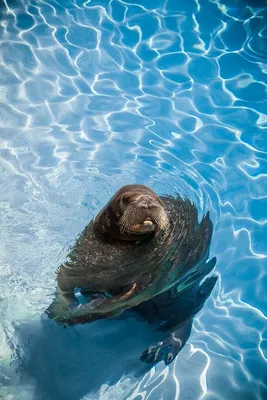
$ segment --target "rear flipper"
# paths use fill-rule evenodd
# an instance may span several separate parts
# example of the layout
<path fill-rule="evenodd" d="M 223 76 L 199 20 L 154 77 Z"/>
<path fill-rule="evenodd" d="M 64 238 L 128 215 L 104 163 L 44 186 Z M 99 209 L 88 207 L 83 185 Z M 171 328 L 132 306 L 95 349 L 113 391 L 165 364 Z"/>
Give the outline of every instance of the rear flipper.
<path fill-rule="evenodd" d="M 158 363 L 160 361 L 164 361 L 166 365 L 170 364 L 181 350 L 184 346 L 188 339 L 190 335 L 193 321 L 193 318 L 191 317 L 177 326 L 173 332 L 163 341 L 151 346 L 145 351 L 144 351 L 140 357 L 140 360 L 147 363 L 154 364 Z"/>
<path fill-rule="evenodd" d="M 154 364 L 160 361 L 164 361 L 166 365 L 171 363 L 184 346 L 190 336 L 194 315 L 200 310 L 211 293 L 217 281 L 218 277 L 215 275 L 208 278 L 199 286 L 194 290 L 189 290 L 179 297 L 173 300 L 175 307 L 175 303 L 177 300 L 176 314 L 171 316 L 169 320 L 168 319 L 157 328 L 163 331 L 171 331 L 164 341 L 159 342 L 155 345 L 150 346 L 147 350 L 143 352 L 140 358 L 143 362 Z"/>

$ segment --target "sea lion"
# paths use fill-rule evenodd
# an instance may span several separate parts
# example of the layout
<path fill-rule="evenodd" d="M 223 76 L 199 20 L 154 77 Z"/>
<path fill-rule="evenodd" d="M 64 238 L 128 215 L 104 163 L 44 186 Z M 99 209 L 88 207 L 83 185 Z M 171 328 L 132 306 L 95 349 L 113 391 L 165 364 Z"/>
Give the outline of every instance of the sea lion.
<path fill-rule="evenodd" d="M 140 314 L 153 304 L 161 303 L 166 293 L 177 300 L 182 293 L 195 287 L 206 274 L 208 269 L 214 269 L 215 258 L 206 264 L 212 233 L 212 225 L 208 212 L 203 218 L 199 225 L 195 206 L 189 201 L 176 196 L 158 196 L 150 189 L 142 185 L 126 185 L 116 192 L 108 203 L 85 229 L 69 254 L 68 261 L 61 265 L 57 272 L 58 292 L 55 300 L 47 311 L 48 316 L 60 323 L 72 324 L 90 322 L 99 319 L 118 315 L 123 311 L 130 308 Z M 166 309 L 173 315 L 174 300 Z M 168 323 L 175 330 L 177 318 Z M 143 359 L 151 359 L 151 350 L 149 358 L 143 355 Z M 192 321 L 192 312 L 188 321 Z M 184 326 L 189 327 L 187 322 Z"/>

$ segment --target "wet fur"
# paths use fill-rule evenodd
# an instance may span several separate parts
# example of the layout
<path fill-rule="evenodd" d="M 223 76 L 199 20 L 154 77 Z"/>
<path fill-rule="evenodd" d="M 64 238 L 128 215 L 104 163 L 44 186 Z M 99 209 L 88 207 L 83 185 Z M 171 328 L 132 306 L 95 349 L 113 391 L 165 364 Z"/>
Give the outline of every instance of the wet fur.
<path fill-rule="evenodd" d="M 65 298 L 67 303 L 75 301 L 72 291 L 73 287 L 91 284 L 89 291 L 93 293 L 106 290 L 113 291 L 113 298 L 116 298 L 116 291 L 121 292 L 130 284 L 135 282 L 139 291 L 148 287 L 160 273 L 164 275 L 164 271 L 156 268 L 158 259 L 164 254 L 172 253 L 171 258 L 166 258 L 167 267 L 166 285 L 173 274 L 179 278 L 172 287 L 155 296 L 151 292 L 151 298 L 140 303 L 123 313 L 119 318 L 126 318 L 130 316 L 136 316 L 146 321 L 155 328 L 168 333 L 164 340 L 151 346 L 141 354 L 141 360 L 150 364 L 154 364 L 162 360 L 167 364 L 173 361 L 185 344 L 190 335 L 194 317 L 203 306 L 212 291 L 217 279 L 214 275 L 202 281 L 215 267 L 216 259 L 208 260 L 213 228 L 208 212 L 198 224 L 197 211 L 194 205 L 188 200 L 184 200 L 179 197 L 163 196 L 159 199 L 164 205 L 170 224 L 167 230 L 158 236 L 152 235 L 140 241 L 126 241 L 111 237 L 102 224 L 109 212 L 109 203 L 99 215 L 101 222 L 98 218 L 87 226 L 69 255 L 69 260 L 59 268 L 57 275 L 59 290 L 58 295 L 60 299 Z M 98 319 L 113 316 L 113 314 L 89 314 L 61 320 L 69 325 L 92 322 Z M 47 311 L 49 317 L 57 319 L 57 299 Z"/>
<path fill-rule="evenodd" d="M 126 185 L 117 191 L 107 204 L 94 219 L 93 227 L 95 235 L 102 240 L 105 235 L 105 241 L 114 242 L 114 240 L 123 241 L 121 240 L 132 241 L 143 240 L 150 236 L 153 236 L 153 233 L 146 233 L 142 235 L 138 235 L 138 240 L 136 235 L 131 235 L 129 231 L 130 225 L 141 223 L 147 215 L 156 221 L 160 231 L 167 227 L 168 223 L 168 219 L 165 210 L 164 202 L 161 201 L 160 197 L 148 187 L 141 185 Z M 146 208 L 142 206 L 142 198 L 146 198 L 150 205 Z"/>
<path fill-rule="evenodd" d="M 160 197 L 170 221 L 170 227 L 160 235 L 156 236 L 152 235 L 141 241 L 120 241 L 103 231 L 101 224 L 92 222 L 87 226 L 69 255 L 68 259 L 57 271 L 58 291 L 57 298 L 49 310 L 50 317 L 69 324 L 90 322 L 96 319 L 114 315 L 108 313 L 83 315 L 72 318 L 68 316 L 60 318 L 60 314 L 71 304 L 75 303 L 73 292 L 74 287 L 90 286 L 84 292 L 96 292 L 109 293 L 113 296 L 105 302 L 118 301 L 115 295 L 120 294 L 129 289 L 131 284 L 136 283 L 137 288 L 135 294 L 140 293 L 148 288 L 159 274 L 163 275 L 163 281 L 165 278 L 162 263 L 165 259 L 172 274 L 176 276 L 178 267 L 180 279 L 188 273 L 199 261 L 207 253 L 210 243 L 212 231 L 212 225 L 208 213 L 203 219 L 199 226 L 197 218 L 197 210 L 190 201 L 168 196 L 170 197 Z M 126 301 L 121 305 L 121 309 L 133 306 Z M 169 279 L 166 275 L 166 283 L 162 283 L 167 286 Z M 171 259 L 168 259 L 170 253 L 173 252 Z M 150 298 L 156 293 L 151 291 Z M 96 225 L 100 230 L 96 232 Z"/>

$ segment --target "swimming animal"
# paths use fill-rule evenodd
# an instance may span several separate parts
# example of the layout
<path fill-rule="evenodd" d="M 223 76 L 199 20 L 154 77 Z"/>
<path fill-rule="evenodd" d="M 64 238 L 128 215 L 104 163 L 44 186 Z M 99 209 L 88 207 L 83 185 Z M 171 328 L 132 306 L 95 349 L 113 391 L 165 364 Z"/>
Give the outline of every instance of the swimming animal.
<path fill-rule="evenodd" d="M 117 316 L 127 309 L 137 312 L 147 320 L 151 319 L 147 313 L 153 303 L 160 310 L 159 304 L 163 304 L 166 296 L 171 296 L 166 304 L 165 311 L 175 315 L 175 303 L 182 304 L 181 296 L 194 288 L 197 307 L 191 307 L 190 315 L 184 325 L 189 333 L 193 315 L 208 296 L 210 285 L 203 296 L 198 292 L 207 286 L 199 286 L 199 282 L 215 265 L 216 259 L 207 262 L 212 233 L 212 224 L 208 212 L 198 224 L 196 207 L 188 200 L 177 196 L 159 196 L 146 186 L 140 185 L 126 185 L 117 191 L 108 203 L 85 229 L 70 252 L 67 261 L 60 266 L 57 272 L 58 287 L 55 299 L 47 311 L 48 316 L 59 323 L 73 324 L 91 322 L 97 319 Z M 174 334 L 181 318 L 185 314 L 181 313 L 179 318 L 164 319 L 165 327 L 169 326 Z M 149 356 L 142 355 L 144 360 L 152 359 L 152 349 Z M 210 282 L 216 282 L 214 277 Z"/>

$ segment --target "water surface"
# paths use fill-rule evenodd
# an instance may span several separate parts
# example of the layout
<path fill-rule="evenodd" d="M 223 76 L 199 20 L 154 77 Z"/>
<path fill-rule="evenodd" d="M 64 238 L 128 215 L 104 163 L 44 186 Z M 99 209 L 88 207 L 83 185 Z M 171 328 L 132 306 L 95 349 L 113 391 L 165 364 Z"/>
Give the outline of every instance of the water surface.
<path fill-rule="evenodd" d="M 5 0 L 0 3 L 0 71 L 1 203 L 0 278 L 1 296 L 0 310 L 1 372 L 0 397 L 6 400 L 117 399 L 154 400 L 193 399 L 263 399 L 267 397 L 267 324 L 266 310 L 267 261 L 266 197 L 267 181 L 267 93 L 267 9 L 265 1 L 149 0 L 107 1 L 55 0 Z M 221 277 L 210 298 L 195 320 L 191 337 L 179 356 L 169 367 L 159 364 L 147 372 L 139 362 L 139 354 L 157 338 L 145 325 L 136 321 L 101 321 L 91 325 L 63 330 L 42 318 L 42 313 L 51 301 L 55 284 L 55 271 L 80 232 L 99 209 L 121 185 L 134 182 L 148 185 L 160 194 L 178 192 L 196 202 L 200 216 L 209 209 L 214 223 L 214 235 L 210 254 L 218 257 L 217 270 Z"/>

